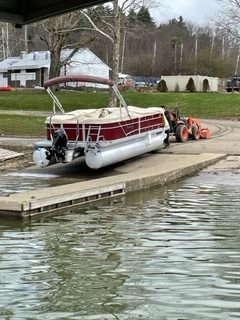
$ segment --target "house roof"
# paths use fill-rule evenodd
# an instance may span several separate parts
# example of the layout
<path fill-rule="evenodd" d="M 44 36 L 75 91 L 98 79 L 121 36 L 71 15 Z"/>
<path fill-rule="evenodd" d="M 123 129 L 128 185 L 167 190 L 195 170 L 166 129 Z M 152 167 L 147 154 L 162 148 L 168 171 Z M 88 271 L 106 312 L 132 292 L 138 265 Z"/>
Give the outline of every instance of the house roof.
<path fill-rule="evenodd" d="M 109 1 L 103 0 L 43 0 L 39 1 L 33 0 L 0 0 L 0 20 L 10 22 L 15 24 L 19 26 L 47 18 L 56 15 L 69 12 L 75 10 L 92 6 L 100 4 Z"/>
<path fill-rule="evenodd" d="M 47 68 L 51 67 L 50 66 L 50 55 L 49 51 L 38 51 L 40 52 L 35 51 L 28 54 L 24 52 L 21 53 L 20 57 L 16 58 L 9 58 L 2 61 L 2 63 L 9 59 L 16 59 L 11 63 L 7 61 L 5 65 L 7 66 L 6 70 L 19 70 Z M 104 64 L 92 51 L 87 48 L 82 48 L 84 49 L 79 49 L 71 59 L 71 65 L 88 64 Z M 61 58 L 64 59 L 69 56 L 73 49 L 63 49 L 61 54 Z M 1 62 L 0 64 L 0 70 L 1 68 Z"/>
<path fill-rule="evenodd" d="M 19 57 L 10 57 L 5 59 L 1 61 L 0 62 L 0 72 L 7 72 L 10 67 L 11 69 L 11 65 L 15 63 L 19 60 Z"/>
<path fill-rule="evenodd" d="M 37 69 L 45 67 L 48 68 L 50 64 L 50 55 L 48 51 L 41 51 L 37 52 L 33 52 L 29 53 L 21 52 L 20 56 L 16 62 L 9 65 L 8 70 L 12 70 L 29 69 Z"/>

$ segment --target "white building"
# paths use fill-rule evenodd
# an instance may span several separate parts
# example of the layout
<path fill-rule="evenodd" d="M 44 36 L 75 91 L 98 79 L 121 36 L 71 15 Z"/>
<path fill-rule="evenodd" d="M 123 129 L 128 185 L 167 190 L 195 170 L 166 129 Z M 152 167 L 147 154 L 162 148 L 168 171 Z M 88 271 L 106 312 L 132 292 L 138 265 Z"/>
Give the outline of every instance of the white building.
<path fill-rule="evenodd" d="M 178 75 L 174 76 L 161 76 L 161 80 L 165 80 L 168 90 L 169 91 L 186 91 L 186 87 L 188 82 L 190 78 L 192 78 L 194 82 L 196 91 L 200 92 L 204 91 L 204 83 L 208 85 L 208 90 L 206 91 L 213 92 L 217 92 L 218 88 L 219 78 L 215 77 L 202 76 L 198 75 Z"/>
<path fill-rule="evenodd" d="M 73 74 L 90 75 L 105 78 L 109 78 L 110 68 L 100 59 L 91 51 L 88 49 L 81 49 L 75 53 L 65 66 L 61 69 L 61 75 L 75 75 Z M 65 60 L 71 53 L 73 49 L 63 49 L 61 56 L 62 60 Z M 82 86 L 80 85 L 87 86 L 93 86 L 93 84 L 87 83 L 79 83 L 75 84 L 69 83 L 70 86 L 77 86 L 75 85 Z M 105 87 L 104 85 L 96 84 L 95 87 Z"/>
<path fill-rule="evenodd" d="M 29 53 L 21 52 L 20 57 L 8 58 L 0 62 L 0 85 L 10 85 L 13 87 L 28 87 L 43 86 L 43 83 L 49 78 L 50 59 L 50 55 L 49 51 L 41 51 L 37 52 L 33 52 Z M 78 50 L 61 70 L 61 75 L 75 74 L 79 74 L 99 76 L 109 78 L 109 72 L 110 68 L 95 55 L 92 51 L 87 48 L 83 48 Z M 69 56 L 73 49 L 63 49 L 61 55 L 62 62 Z"/>
<path fill-rule="evenodd" d="M 19 59 L 19 57 L 10 57 L 1 61 L 0 62 L 0 86 L 8 86 L 8 75 L 7 77 L 8 72 L 8 68 L 11 67 L 12 64 L 16 63 Z"/>

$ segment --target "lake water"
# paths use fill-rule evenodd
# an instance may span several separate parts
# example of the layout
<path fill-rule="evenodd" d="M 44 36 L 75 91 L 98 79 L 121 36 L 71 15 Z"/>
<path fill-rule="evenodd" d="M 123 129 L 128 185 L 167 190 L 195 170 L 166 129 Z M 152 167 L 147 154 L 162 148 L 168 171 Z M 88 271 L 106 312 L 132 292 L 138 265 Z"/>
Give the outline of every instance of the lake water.
<path fill-rule="evenodd" d="M 61 215 L 44 217 L 30 222 L 0 219 L 0 319 L 8 320 L 29 319 L 61 320 L 65 319 L 98 320 L 178 320 L 216 320 L 240 319 L 240 182 L 239 172 L 232 173 L 228 172 L 219 174 L 204 173 L 161 188 L 155 188 L 107 201 L 95 203 L 86 207 L 71 209 Z"/>

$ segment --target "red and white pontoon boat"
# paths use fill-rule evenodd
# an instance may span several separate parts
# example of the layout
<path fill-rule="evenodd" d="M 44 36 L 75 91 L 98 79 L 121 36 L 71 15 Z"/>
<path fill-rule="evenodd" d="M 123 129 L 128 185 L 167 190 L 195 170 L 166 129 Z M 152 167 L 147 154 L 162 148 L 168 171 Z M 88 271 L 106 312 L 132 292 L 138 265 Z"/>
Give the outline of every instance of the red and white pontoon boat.
<path fill-rule="evenodd" d="M 53 100 L 53 114 L 46 119 L 47 135 L 47 140 L 36 142 L 33 158 L 35 162 L 38 166 L 43 167 L 58 162 L 70 162 L 79 157 L 84 155 L 87 166 L 93 169 L 97 169 L 106 166 L 159 149 L 164 148 L 167 136 L 166 132 L 169 128 L 168 122 L 164 114 L 164 109 L 160 107 L 142 108 L 127 105 L 114 82 L 108 79 L 89 76 L 74 75 L 54 78 L 45 82 L 44 86 Z M 57 98 L 50 89 L 49 86 L 71 82 L 87 82 L 110 86 L 112 87 L 119 101 L 119 107 L 115 108 L 109 107 L 97 109 L 80 109 L 65 113 L 61 104 Z M 56 105 L 61 112 L 55 112 Z"/>

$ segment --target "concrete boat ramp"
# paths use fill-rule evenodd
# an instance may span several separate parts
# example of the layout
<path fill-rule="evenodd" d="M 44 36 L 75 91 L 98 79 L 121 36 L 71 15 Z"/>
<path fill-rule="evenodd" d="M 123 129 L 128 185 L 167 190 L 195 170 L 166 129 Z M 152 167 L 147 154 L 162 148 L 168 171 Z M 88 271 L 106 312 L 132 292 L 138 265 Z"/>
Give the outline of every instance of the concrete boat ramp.
<path fill-rule="evenodd" d="M 197 171 L 218 161 L 227 155 L 221 154 L 204 153 L 195 155 L 183 155 L 165 154 L 158 153 L 146 155 L 138 159 L 128 162 L 117 168 L 118 174 L 113 169 L 114 175 L 106 176 L 79 182 L 14 194 L 0 198 L 0 215 L 22 217 L 31 217 L 54 211 L 103 199 L 119 196 L 124 194 L 158 185 L 163 185 L 168 182 L 176 180 L 182 177 L 196 173 Z"/>
<path fill-rule="evenodd" d="M 61 172 L 61 177 L 66 177 L 69 169 L 74 176 L 76 182 L 37 190 L 12 194 L 0 197 L 0 215 L 22 217 L 31 217 L 54 211 L 57 215 L 57 210 L 83 204 L 87 204 L 91 202 L 123 195 L 135 191 L 159 185 L 163 185 L 167 183 L 195 173 L 204 168 L 212 168 L 213 172 L 220 170 L 230 170 L 240 168 L 240 145 L 239 141 L 240 133 L 240 121 L 235 121 L 207 120 L 205 124 L 212 130 L 213 137 L 208 140 L 189 141 L 185 143 L 176 143 L 173 138 L 169 148 L 133 159 L 102 171 L 97 171 L 90 174 L 86 173 L 86 167 L 79 168 L 78 163 L 74 164 L 75 160 L 64 172 L 64 165 L 59 167 L 55 166 L 42 169 L 38 169 L 34 167 L 25 170 L 30 173 L 39 173 L 52 174 Z M 28 139 L 24 140 L 20 139 L 21 144 L 31 144 L 35 141 Z M 10 140 L 6 143 L 10 144 L 19 143 L 16 139 Z M 0 137 L 0 144 L 6 142 L 7 138 L 3 141 Z M 8 156 L 14 156 L 12 153 Z"/>

